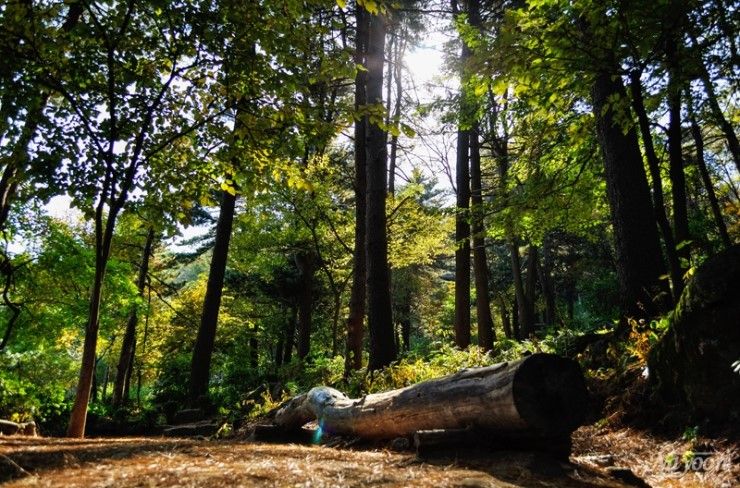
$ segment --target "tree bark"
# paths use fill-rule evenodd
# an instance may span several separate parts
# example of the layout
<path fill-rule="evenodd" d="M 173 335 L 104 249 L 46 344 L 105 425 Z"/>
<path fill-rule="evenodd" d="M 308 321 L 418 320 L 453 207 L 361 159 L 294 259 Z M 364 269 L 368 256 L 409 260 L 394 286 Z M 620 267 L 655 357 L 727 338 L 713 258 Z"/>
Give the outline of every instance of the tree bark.
<path fill-rule="evenodd" d="M 518 300 L 515 296 L 512 306 L 512 310 L 511 314 L 512 318 L 512 327 L 513 337 L 518 340 L 522 339 L 520 332 L 520 308 L 518 302 Z"/>
<path fill-rule="evenodd" d="M 406 41 L 400 37 L 402 31 L 396 34 L 399 36 L 396 42 L 395 47 L 393 78 L 395 82 L 396 95 L 393 113 L 392 123 L 396 125 L 400 124 L 401 107 L 403 99 L 403 58 L 405 51 Z M 395 193 L 395 175 L 397 163 L 398 142 L 399 136 L 395 134 L 391 136 L 388 178 L 388 192 L 392 197 Z M 390 91 L 389 93 L 389 104 L 390 102 Z"/>
<path fill-rule="evenodd" d="M 476 308 L 478 335 L 478 345 L 486 351 L 492 350 L 495 338 L 495 334 L 491 312 L 490 295 L 488 279 L 488 267 L 485 244 L 485 229 L 483 219 L 483 209 L 481 167 L 479 140 L 479 128 L 476 122 L 470 135 L 470 150 L 472 219 L 473 245 L 473 263 L 476 292 Z"/>
<path fill-rule="evenodd" d="M 149 331 L 149 322 L 151 310 L 151 281 L 149 278 L 148 283 L 147 312 L 144 322 L 144 327 L 142 341 L 142 345 L 140 357 L 140 361 L 138 362 L 137 375 L 136 397 L 137 403 L 137 407 L 141 408 L 141 389 L 143 377 L 143 371 L 142 373 L 143 363 L 141 358 L 145 357 Z"/>
<path fill-rule="evenodd" d="M 456 246 L 455 259 L 455 343 L 458 348 L 465 349 L 470 343 L 470 244 L 469 203 L 470 199 L 469 160 L 468 156 L 469 148 L 469 130 L 458 129 L 457 136 L 456 179 L 456 212 L 455 235 Z"/>
<path fill-rule="evenodd" d="M 740 143 L 732 125 L 724 115 L 718 101 L 716 93 L 709 73 L 701 57 L 702 55 L 699 49 L 699 43 L 692 28 L 693 24 L 690 19 L 686 18 L 683 20 L 689 28 L 687 29 L 692 42 L 692 47 L 697 53 L 698 59 L 697 59 L 700 72 L 700 78 L 705 90 L 712 115 L 720 129 L 724 134 L 727 141 L 727 145 L 732 156 L 738 172 L 740 172 Z"/>
<path fill-rule="evenodd" d="M 535 326 L 535 318 L 536 288 L 538 272 L 537 268 L 538 258 L 538 247 L 530 244 L 528 249 L 527 260 L 527 271 L 525 287 L 526 311 L 527 322 L 522 324 L 522 335 L 525 339 L 534 332 Z"/>
<path fill-rule="evenodd" d="M 292 353 L 295 341 L 295 336 L 298 312 L 297 306 L 293 306 L 291 310 L 291 314 L 290 318 L 286 324 L 285 344 L 285 348 L 283 356 L 283 359 L 286 364 L 290 362 L 292 358 Z"/>
<path fill-rule="evenodd" d="M 275 426 L 285 431 L 295 431 L 311 420 L 318 419 L 322 430 L 334 434 L 355 436 L 365 439 L 386 439 L 411 436 L 418 431 L 432 429 L 458 429 L 471 428 L 497 435 L 518 438 L 557 437 L 568 436 L 583 422 L 586 412 L 588 395 L 581 370 L 575 361 L 550 354 L 534 354 L 518 361 L 481 368 L 466 369 L 457 373 L 404 388 L 353 399 L 330 387 L 318 387 L 289 401 L 277 411 L 273 421 Z"/>
<path fill-rule="evenodd" d="M 544 239 L 542 250 L 542 264 L 539 275 L 545 304 L 545 314 L 544 321 L 547 326 L 551 327 L 555 325 L 556 317 L 556 302 L 555 293 L 552 276 L 553 263 L 552 248 L 553 243 L 551 235 L 546 235 Z"/>
<path fill-rule="evenodd" d="M 689 266 L 690 252 L 690 239 L 686 187 L 682 149 L 681 112 L 681 84 L 676 40 L 670 39 L 667 43 L 666 54 L 668 65 L 668 92 L 667 96 L 669 112 L 668 141 L 669 165 L 669 174 L 672 189 L 671 193 L 672 199 L 675 240 L 677 247 L 677 253 L 681 262 L 681 281 L 676 296 L 680 296 L 683 286 L 683 277 Z"/>
<path fill-rule="evenodd" d="M 650 319 L 666 309 L 662 296 L 667 292 L 660 279 L 664 272 L 655 220 L 647 181 L 644 170 L 636 133 L 632 127 L 625 133 L 618 122 L 619 118 L 612 104 L 608 103 L 609 98 L 617 97 L 622 100 L 626 95 L 621 78 L 606 70 L 600 70 L 596 75 L 592 88 L 593 109 L 597 124 L 597 136 L 603 154 L 608 196 L 615 242 L 617 273 L 618 274 L 623 312 L 629 317 Z"/>
<path fill-rule="evenodd" d="M 506 302 L 504 298 L 503 294 L 499 294 L 499 306 L 502 322 L 502 327 L 504 331 L 505 337 L 508 339 L 514 339 L 515 337 L 513 333 L 509 314 Z"/>
<path fill-rule="evenodd" d="M 524 279 L 521 268 L 521 257 L 519 251 L 519 246 L 516 240 L 512 240 L 509 244 L 512 272 L 514 285 L 516 309 L 516 314 L 514 318 L 515 323 L 514 328 L 516 339 L 526 339 L 532 329 L 533 317 L 530 316 L 530 311 Z"/>
<path fill-rule="evenodd" d="M 388 248 L 385 203 L 387 188 L 387 133 L 376 124 L 370 124 L 366 116 L 367 131 L 366 135 L 367 175 L 366 235 L 368 328 L 370 335 L 370 354 L 368 368 L 373 371 L 388 366 L 396 357 L 397 353 L 395 344 L 390 287 L 390 273 L 388 261 Z M 366 89 L 367 103 L 371 105 L 382 105 L 383 74 L 386 21 L 384 14 L 372 15 L 366 12 L 370 19 L 369 23 L 367 57 L 367 78 Z"/>
<path fill-rule="evenodd" d="M 129 371 L 133 366 L 135 349 L 136 329 L 138 321 L 137 311 L 135 307 L 131 312 L 128 320 L 123 339 L 113 388 L 111 404 L 113 408 L 118 408 L 125 402 L 129 392 L 124 387 L 125 379 Z M 152 252 L 155 234 L 153 227 L 150 227 L 147 233 L 137 280 L 137 288 L 139 297 L 143 298 L 146 285 L 150 257 Z"/>
<path fill-rule="evenodd" d="M 678 256 L 671 226 L 666 213 L 663 193 L 662 178 L 660 172 L 659 161 L 656 153 L 650 128 L 650 122 L 644 104 L 641 81 L 639 72 L 632 72 L 631 77 L 630 88 L 632 99 L 632 104 L 637 116 L 646 157 L 651 177 L 653 206 L 656 218 L 663 240 L 673 287 L 673 302 L 675 303 L 683 288 L 683 282 L 680 263 Z"/>
<path fill-rule="evenodd" d="M 688 214 L 685 178 L 682 153 L 680 112 L 681 108 L 681 98 L 679 94 L 669 94 L 669 126 L 668 130 L 669 168 L 669 176 L 671 180 L 673 215 L 675 234 L 675 240 L 677 244 L 677 253 L 679 257 L 685 259 L 686 263 L 681 265 L 682 276 L 688 268 L 688 260 L 690 256 Z"/>
<path fill-rule="evenodd" d="M 461 68 L 460 73 L 460 102 L 458 119 L 456 162 L 456 210 L 455 233 L 456 248 L 455 257 L 455 321 L 454 325 L 455 343 L 458 348 L 465 349 L 470 343 L 470 269 L 471 265 L 470 256 L 470 215 L 469 211 L 470 203 L 470 148 L 471 130 L 466 128 L 470 121 L 470 108 L 467 102 L 466 84 L 468 76 L 465 64 L 471 53 L 469 48 L 463 39 L 460 57 Z M 457 2 L 452 0 L 452 13 L 457 16 L 459 12 Z"/>
<path fill-rule="evenodd" d="M 345 364 L 345 375 L 350 369 L 359 370 L 362 366 L 363 327 L 365 314 L 366 294 L 366 201 L 367 183 L 366 166 L 367 158 L 366 147 L 367 117 L 358 117 L 355 121 L 354 155 L 355 169 L 354 185 L 355 201 L 355 226 L 353 260 L 353 278 L 347 323 L 347 342 Z M 365 10 L 358 6 L 356 10 L 356 20 L 357 28 L 354 61 L 357 66 L 366 64 L 366 54 L 369 16 Z M 367 104 L 366 90 L 366 72 L 358 68 L 355 80 L 355 111 Z"/>
<path fill-rule="evenodd" d="M 128 401 L 130 395 L 131 381 L 133 371 L 135 354 L 136 348 L 136 337 L 134 339 L 131 356 L 131 365 L 126 371 L 123 389 L 123 401 L 126 402 Z"/>
<path fill-rule="evenodd" d="M 20 304 L 13 302 L 9 296 L 14 282 L 14 269 L 11 260 L 7 255 L 0 257 L 0 267 L 5 278 L 2 293 L 3 304 L 9 309 L 10 315 L 7 319 L 4 333 L 0 342 L 0 351 L 4 350 L 10 339 L 15 326 L 20 316 L 22 310 Z"/>
<path fill-rule="evenodd" d="M 107 390 L 110 378 L 110 368 L 108 364 L 106 364 L 103 385 L 101 395 L 101 399 L 104 403 L 105 402 L 107 397 Z"/>
<path fill-rule="evenodd" d="M 690 99 L 688 100 L 689 116 L 692 135 L 695 145 L 697 164 L 703 184 L 705 188 L 715 222 L 717 226 L 719 235 L 723 244 L 724 248 L 728 248 L 732 245 L 714 188 L 704 157 L 704 144 L 701 130 L 695 118 Z"/>
<path fill-rule="evenodd" d="M 113 205 L 104 225 L 101 200 L 96 212 L 96 247 L 95 270 L 89 305 L 88 320 L 86 324 L 82 358 L 75 399 L 71 412 L 66 436 L 79 438 L 84 437 L 87 416 L 87 408 L 89 403 L 96 361 L 96 355 L 99 324 L 99 317 L 105 273 L 111 248 L 117 214 L 120 209 Z"/>
<path fill-rule="evenodd" d="M 211 362 L 215 339 L 222 294 L 235 209 L 236 196 L 227 191 L 223 191 L 216 231 L 216 236 L 209 270 L 209 274 L 200 324 L 192 356 L 190 378 L 190 401 L 195 405 L 202 397 L 207 396 Z"/>

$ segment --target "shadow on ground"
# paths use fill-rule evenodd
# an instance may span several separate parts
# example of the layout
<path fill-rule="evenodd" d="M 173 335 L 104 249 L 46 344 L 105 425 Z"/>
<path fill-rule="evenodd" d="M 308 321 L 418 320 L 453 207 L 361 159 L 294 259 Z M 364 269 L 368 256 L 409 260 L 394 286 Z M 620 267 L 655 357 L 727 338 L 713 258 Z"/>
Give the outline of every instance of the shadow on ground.
<path fill-rule="evenodd" d="M 214 441 L 152 438 L 102 439 L 75 440 L 46 438 L 5 438 L 0 441 L 0 481 L 10 486 L 56 486 L 89 488 L 95 486 L 262 486 L 413 486 L 438 488 L 447 486 L 470 487 L 529 487 L 552 486 L 582 488 L 593 486 L 616 487 L 627 486 L 586 466 L 561 462 L 543 454 L 520 452 L 486 452 L 475 450 L 436 454 L 431 457 L 419 458 L 412 453 L 400 453 L 383 450 L 358 450 L 290 444 L 267 444 L 239 441 Z"/>

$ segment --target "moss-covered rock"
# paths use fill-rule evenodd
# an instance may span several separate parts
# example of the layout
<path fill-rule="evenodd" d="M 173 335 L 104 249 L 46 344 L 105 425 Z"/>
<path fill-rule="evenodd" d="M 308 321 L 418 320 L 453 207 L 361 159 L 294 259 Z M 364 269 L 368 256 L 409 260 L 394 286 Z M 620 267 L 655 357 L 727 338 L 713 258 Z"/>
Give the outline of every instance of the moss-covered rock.
<path fill-rule="evenodd" d="M 736 245 L 706 261 L 697 271 L 686 287 L 672 315 L 670 327 L 664 336 L 651 352 L 649 360 L 651 378 L 659 395 L 668 402 L 686 404 L 694 414 L 717 421 L 723 421 L 738 417 L 740 410 L 740 375 L 733 371 L 732 363 L 740 359 L 740 246 Z"/>

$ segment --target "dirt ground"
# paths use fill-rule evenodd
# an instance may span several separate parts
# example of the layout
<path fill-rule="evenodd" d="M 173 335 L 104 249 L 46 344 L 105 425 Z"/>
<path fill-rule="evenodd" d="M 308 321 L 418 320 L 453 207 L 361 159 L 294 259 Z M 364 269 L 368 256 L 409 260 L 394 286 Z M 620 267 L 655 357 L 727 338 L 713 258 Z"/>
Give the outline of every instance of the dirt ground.
<path fill-rule="evenodd" d="M 31 486 L 78 487 L 129 487 L 174 486 L 184 487 L 237 486 L 336 487 L 347 486 L 412 487 L 601 487 L 643 486 L 638 479 L 626 484 L 615 479 L 602 464 L 626 467 L 653 486 L 738 486 L 740 479 L 736 446 L 726 445 L 714 446 L 716 459 L 723 459 L 728 464 L 714 463 L 712 472 L 698 473 L 667 469 L 661 464 L 669 452 L 682 450 L 683 445 L 657 440 L 635 431 L 601 432 L 586 426 L 574 434 L 574 453 L 570 463 L 561 463 L 543 454 L 504 452 L 473 452 L 463 457 L 441 457 L 420 460 L 411 452 L 393 452 L 384 449 L 364 450 L 290 444 L 268 444 L 246 441 L 155 438 L 117 438 L 76 440 L 52 438 L 0 437 L 0 485 L 11 487 Z"/>

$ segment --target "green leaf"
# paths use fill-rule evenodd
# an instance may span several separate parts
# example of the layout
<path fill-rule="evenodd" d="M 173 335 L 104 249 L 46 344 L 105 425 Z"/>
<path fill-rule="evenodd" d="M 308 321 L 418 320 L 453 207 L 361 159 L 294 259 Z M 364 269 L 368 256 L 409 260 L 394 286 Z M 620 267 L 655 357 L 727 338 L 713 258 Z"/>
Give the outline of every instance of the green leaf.
<path fill-rule="evenodd" d="M 503 96 L 508 88 L 508 83 L 504 80 L 500 78 L 499 78 L 494 81 L 494 82 L 492 86 L 492 90 L 494 94 L 501 96 Z"/>
<path fill-rule="evenodd" d="M 410 138 L 414 138 L 416 135 L 416 133 L 414 129 L 406 124 L 401 123 L 401 130 L 406 137 Z"/>
<path fill-rule="evenodd" d="M 222 182 L 220 186 L 221 189 L 226 192 L 234 196 L 236 195 L 236 189 L 225 182 Z"/>
<path fill-rule="evenodd" d="M 684 248 L 690 245 L 693 242 L 690 240 L 684 240 L 676 245 L 676 251 L 682 250 Z"/>

